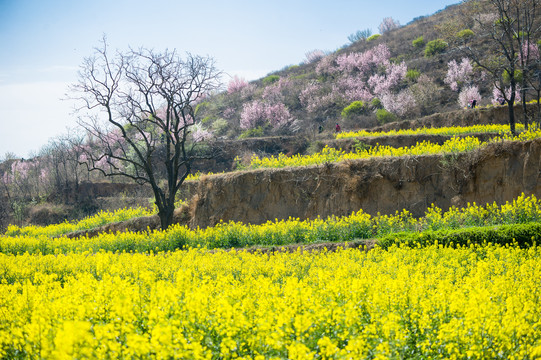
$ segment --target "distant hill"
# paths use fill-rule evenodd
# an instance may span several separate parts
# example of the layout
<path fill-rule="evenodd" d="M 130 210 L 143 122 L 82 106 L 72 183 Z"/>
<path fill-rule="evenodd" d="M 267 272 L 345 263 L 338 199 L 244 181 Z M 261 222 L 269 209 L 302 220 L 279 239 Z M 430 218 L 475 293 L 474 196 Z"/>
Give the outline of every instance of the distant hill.
<path fill-rule="evenodd" d="M 324 130 L 332 131 L 337 121 L 346 129 L 368 128 L 388 122 L 416 118 L 436 113 L 459 109 L 458 91 L 454 91 L 444 82 L 451 59 L 460 62 L 464 55 L 446 41 L 446 34 L 474 25 L 465 23 L 463 3 L 448 7 L 430 16 L 422 16 L 403 26 L 380 35 L 376 34 L 365 40 L 359 40 L 332 53 L 317 51 L 308 54 L 305 62 L 276 71 L 265 77 L 249 83 L 239 79 L 233 79 L 228 85 L 227 91 L 212 96 L 198 106 L 198 113 L 204 127 L 225 138 L 252 137 L 273 135 L 313 133 Z M 481 94 L 480 104 L 489 104 L 492 97 L 492 88 L 488 82 L 477 82 Z M 427 46 L 442 44 L 442 48 L 435 47 L 434 53 L 427 55 Z M 483 42 L 473 45 L 483 49 Z"/>

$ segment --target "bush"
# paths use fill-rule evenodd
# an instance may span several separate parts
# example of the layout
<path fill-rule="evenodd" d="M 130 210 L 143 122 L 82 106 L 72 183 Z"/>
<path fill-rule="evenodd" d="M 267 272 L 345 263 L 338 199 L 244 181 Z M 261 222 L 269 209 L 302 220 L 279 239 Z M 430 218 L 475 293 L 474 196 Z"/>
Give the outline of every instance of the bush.
<path fill-rule="evenodd" d="M 369 42 L 377 39 L 382 35 L 380 34 L 375 34 L 367 38 L 368 43 Z"/>
<path fill-rule="evenodd" d="M 412 41 L 412 45 L 416 48 L 421 48 L 425 46 L 425 42 L 423 36 L 421 36 Z"/>
<path fill-rule="evenodd" d="M 281 78 L 277 75 L 269 75 L 261 80 L 265 86 L 267 86 L 276 82 Z"/>
<path fill-rule="evenodd" d="M 391 122 L 396 121 L 397 118 L 396 117 L 393 113 L 390 112 L 385 109 L 378 109 L 376 113 L 376 117 L 379 123 L 382 124 L 388 123 Z"/>
<path fill-rule="evenodd" d="M 256 137 L 261 137 L 264 135 L 265 131 L 263 127 L 260 126 L 252 129 L 249 129 L 243 132 L 239 137 L 239 139 L 249 138 Z"/>
<path fill-rule="evenodd" d="M 221 136 L 225 134 L 228 129 L 229 125 L 228 121 L 222 118 L 218 119 L 212 124 L 212 129 L 215 134 L 219 136 Z"/>
<path fill-rule="evenodd" d="M 448 45 L 444 40 L 440 39 L 436 39 L 431 41 L 426 44 L 425 51 L 425 57 L 430 57 L 443 52 L 447 49 Z"/>
<path fill-rule="evenodd" d="M 382 108 L 382 104 L 380 99 L 378 98 L 373 98 L 371 102 L 371 107 L 375 109 L 380 109 Z"/>
<path fill-rule="evenodd" d="M 466 246 L 470 244 L 482 244 L 485 242 L 503 245 L 516 243 L 522 247 L 527 247 L 540 240 L 541 228 L 541 223 L 533 223 L 506 225 L 486 227 L 475 227 L 452 230 L 422 231 L 424 232 L 403 232 L 391 234 L 381 237 L 377 244 L 386 249 L 396 243 L 408 246 L 420 246 L 433 244 L 437 241 L 440 244 L 447 246 Z"/>
<path fill-rule="evenodd" d="M 464 29 L 464 30 L 459 31 L 456 36 L 458 38 L 464 40 L 466 40 L 474 36 L 474 32 L 472 30 L 468 29 Z"/>
<path fill-rule="evenodd" d="M 419 78 L 421 74 L 418 70 L 414 69 L 409 69 L 406 74 L 406 78 L 411 81 L 415 81 Z"/>
<path fill-rule="evenodd" d="M 354 101 L 349 105 L 342 110 L 341 115 L 344 118 L 349 118 L 353 115 L 357 115 L 363 113 L 365 109 L 365 104 L 361 101 Z"/>

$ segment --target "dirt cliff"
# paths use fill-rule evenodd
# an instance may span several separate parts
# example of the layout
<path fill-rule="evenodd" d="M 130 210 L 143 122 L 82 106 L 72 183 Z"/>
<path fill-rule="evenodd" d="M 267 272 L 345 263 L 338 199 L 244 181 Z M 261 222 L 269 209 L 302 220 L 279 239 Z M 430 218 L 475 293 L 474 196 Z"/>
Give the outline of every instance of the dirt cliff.
<path fill-rule="evenodd" d="M 405 209 L 417 216 L 422 216 L 427 208 L 433 203 L 445 210 L 453 205 L 462 206 L 470 202 L 481 204 L 496 202 L 501 203 L 512 200 L 522 193 L 541 195 L 540 173 L 541 169 L 541 139 L 524 142 L 503 142 L 492 144 L 477 151 L 455 155 L 414 156 L 397 158 L 376 158 L 341 162 L 301 168 L 265 169 L 204 177 L 200 181 L 196 194 L 192 200 L 190 225 L 204 227 L 214 225 L 220 221 L 241 221 L 247 223 L 262 223 L 270 220 L 297 217 L 303 219 L 321 217 L 347 215 L 360 209 L 371 214 L 388 214 Z"/>

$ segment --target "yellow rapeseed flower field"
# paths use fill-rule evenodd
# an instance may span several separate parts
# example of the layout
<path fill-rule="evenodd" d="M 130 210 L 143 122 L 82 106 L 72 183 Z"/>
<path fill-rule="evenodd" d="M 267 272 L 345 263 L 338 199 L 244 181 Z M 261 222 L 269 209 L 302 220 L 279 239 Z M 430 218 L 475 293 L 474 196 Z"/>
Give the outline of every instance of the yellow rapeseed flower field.
<path fill-rule="evenodd" d="M 354 138 L 365 137 L 386 136 L 409 135 L 461 135 L 477 133 L 493 133 L 502 136 L 510 133 L 509 125 L 497 124 L 486 124 L 484 125 L 460 126 L 429 128 L 407 129 L 383 131 L 375 131 L 373 132 L 364 130 L 344 132 L 336 134 L 336 139 Z M 524 129 L 524 124 L 516 124 L 516 131 L 522 132 Z"/>
<path fill-rule="evenodd" d="M 193 250 L 142 254 L 101 252 L 60 255 L 0 255 L 0 358 L 87 359 L 231 359 L 361 359 L 368 358 L 523 359 L 541 356 L 541 248 L 522 249 L 512 246 L 476 245 L 454 248 L 433 245 L 422 248 L 402 248 L 394 246 L 388 250 L 377 249 L 367 252 L 351 249 L 334 252 L 257 253 Z"/>
<path fill-rule="evenodd" d="M 249 168 L 253 169 L 260 168 L 275 168 L 307 166 L 347 160 L 381 157 L 418 156 L 420 155 L 457 153 L 474 150 L 486 145 L 491 142 L 508 141 L 522 141 L 529 140 L 541 137 L 541 129 L 520 132 L 515 138 L 506 133 L 496 137 L 487 142 L 482 142 L 476 137 L 471 136 L 465 137 L 453 137 L 441 145 L 426 141 L 420 142 L 410 147 L 404 147 L 394 148 L 390 146 L 379 145 L 366 149 L 359 149 L 354 152 L 348 152 L 326 146 L 318 153 L 311 155 L 301 155 L 287 156 L 283 154 L 261 158 L 253 154 Z"/>

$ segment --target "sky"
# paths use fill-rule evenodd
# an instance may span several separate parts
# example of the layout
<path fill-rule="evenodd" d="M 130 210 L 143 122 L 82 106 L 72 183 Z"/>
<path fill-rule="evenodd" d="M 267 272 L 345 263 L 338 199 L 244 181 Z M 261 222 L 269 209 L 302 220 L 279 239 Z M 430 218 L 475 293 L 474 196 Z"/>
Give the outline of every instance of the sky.
<path fill-rule="evenodd" d="M 8 152 L 26 158 L 38 153 L 52 138 L 67 134 L 69 130 L 77 127 L 76 116 L 73 112 L 74 103 L 69 100 L 69 85 L 77 82 L 77 72 L 85 57 L 92 55 L 94 48 L 100 45 L 100 40 L 105 34 L 110 48 L 123 50 L 144 47 L 159 51 L 175 49 L 180 52 L 214 57 L 218 69 L 225 73 L 224 84 L 234 75 L 251 81 L 290 65 L 302 63 L 307 52 L 317 49 L 333 51 L 349 43 L 348 36 L 358 30 L 370 29 L 375 35 L 383 18 L 390 17 L 404 24 L 419 16 L 429 15 L 459 0 L 367 0 L 334 0 L 330 1 L 310 0 L 201 0 L 197 1 L 165 0 L 0 0 L 0 161 Z"/>

